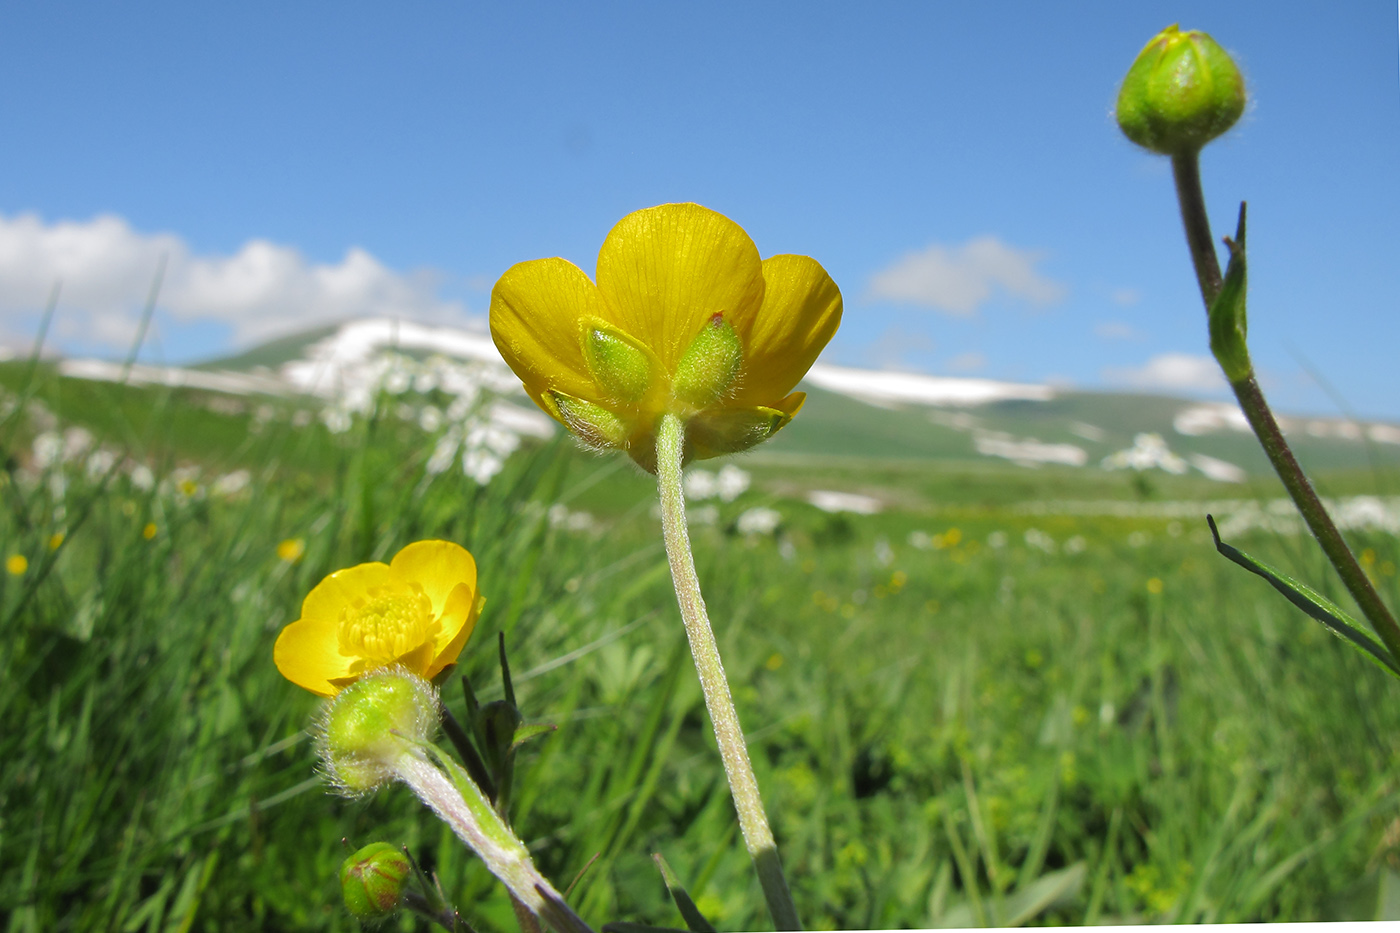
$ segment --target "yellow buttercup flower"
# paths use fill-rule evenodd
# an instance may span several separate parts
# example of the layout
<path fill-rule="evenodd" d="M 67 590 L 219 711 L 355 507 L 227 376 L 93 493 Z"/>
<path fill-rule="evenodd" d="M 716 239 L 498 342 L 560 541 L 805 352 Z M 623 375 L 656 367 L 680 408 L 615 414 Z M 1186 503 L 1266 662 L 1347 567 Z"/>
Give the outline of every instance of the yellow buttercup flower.
<path fill-rule="evenodd" d="M 792 391 L 839 326 L 842 307 L 840 291 L 822 267 L 808 256 L 780 255 L 763 260 L 745 231 L 721 214 L 695 204 L 667 204 L 628 214 L 610 231 L 600 251 L 595 284 L 580 268 L 558 257 L 513 265 L 491 292 L 490 325 L 495 343 L 536 404 L 587 443 L 595 447 L 623 449 L 646 470 L 655 470 L 655 427 L 661 414 L 677 414 L 686 424 L 686 460 L 702 459 L 753 447 L 788 423 L 804 402 L 804 393 Z"/>
<path fill-rule="evenodd" d="M 397 553 L 388 565 L 380 562 L 365 563 L 330 574 L 304 599 L 300 619 L 284 628 L 275 645 L 274 660 L 280 672 L 291 681 L 320 696 L 331 696 L 370 671 L 396 665 L 429 680 L 454 662 L 474 628 L 484 602 L 477 593 L 476 568 L 470 552 L 451 542 L 431 540 L 412 543 Z"/>

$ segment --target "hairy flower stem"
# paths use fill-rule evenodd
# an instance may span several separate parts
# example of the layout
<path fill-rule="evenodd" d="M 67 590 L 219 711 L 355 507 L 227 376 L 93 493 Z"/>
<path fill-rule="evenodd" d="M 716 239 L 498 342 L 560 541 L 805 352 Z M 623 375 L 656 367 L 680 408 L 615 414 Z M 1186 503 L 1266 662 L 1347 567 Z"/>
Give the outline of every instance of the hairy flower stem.
<path fill-rule="evenodd" d="M 800 924 L 763 805 L 702 596 L 689 543 L 682 484 L 684 428 L 679 417 L 667 413 L 661 417 L 656 441 L 657 471 L 664 538 L 677 599 L 732 794 L 745 844 L 753 861 L 777 930 L 800 930 Z"/>
<path fill-rule="evenodd" d="M 566 904 L 564 900 L 535 867 L 525 846 L 497 816 L 483 796 L 476 807 L 471 806 L 458 788 L 445 774 L 415 750 L 405 754 L 395 763 L 394 773 L 470 847 L 510 892 L 513 904 L 523 905 L 531 913 L 543 919 L 558 933 L 592 933 L 591 929 Z"/>
<path fill-rule="evenodd" d="M 1246 417 L 1285 488 L 1350 593 L 1394 658 L 1400 661 L 1400 626 L 1358 563 L 1293 454 L 1253 374 L 1230 384 Z M 1185 232 L 1204 303 L 1208 311 L 1222 288 L 1222 277 L 1212 237 L 1200 179 L 1198 152 L 1172 156 L 1173 173 Z"/>

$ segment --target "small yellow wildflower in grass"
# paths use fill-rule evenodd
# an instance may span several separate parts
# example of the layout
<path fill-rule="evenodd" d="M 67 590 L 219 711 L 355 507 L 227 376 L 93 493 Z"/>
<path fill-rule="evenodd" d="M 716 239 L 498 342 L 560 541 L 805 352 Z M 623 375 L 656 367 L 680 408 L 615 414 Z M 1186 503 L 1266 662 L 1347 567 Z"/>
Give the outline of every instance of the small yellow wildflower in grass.
<path fill-rule="evenodd" d="M 484 602 L 477 593 L 476 566 L 470 553 L 455 543 L 431 540 L 412 543 L 397 553 L 388 565 L 380 562 L 366 563 L 332 573 L 313 589 L 303 602 L 300 618 L 283 629 L 275 645 L 274 660 L 281 673 L 292 682 L 320 696 L 332 696 L 368 672 L 396 665 L 428 680 L 454 662 L 474 628 Z"/>
<path fill-rule="evenodd" d="M 491 292 L 490 325 L 494 341 L 534 402 L 591 447 L 625 450 L 643 468 L 655 472 L 655 434 L 662 415 L 673 414 L 685 422 L 685 460 L 704 459 L 753 447 L 787 424 L 800 408 L 806 395 L 792 391 L 838 327 L 843 306 L 839 289 L 815 259 L 783 254 L 764 260 L 744 230 L 724 216 L 696 204 L 666 204 L 628 214 L 610 231 L 599 252 L 595 280 L 563 258 L 522 262 L 508 269 Z"/>
<path fill-rule="evenodd" d="M 772 653 L 765 662 L 765 668 L 770 671 L 776 671 L 782 667 L 784 663 L 784 657 L 779 653 Z"/>
<path fill-rule="evenodd" d="M 14 576 L 19 576 L 23 574 L 27 571 L 29 563 L 25 555 L 13 554 L 7 558 L 5 566 L 8 573 Z"/>
<path fill-rule="evenodd" d="M 1163 581 L 1159 578 L 1153 577 L 1146 582 L 1146 588 L 1148 592 L 1154 595 L 1162 594 L 1164 587 Z"/>
<path fill-rule="evenodd" d="M 296 563 L 302 558 L 305 552 L 305 541 L 300 538 L 290 538 L 282 540 L 277 546 L 276 551 L 278 558 L 287 563 Z"/>
<path fill-rule="evenodd" d="M 48 547 L 50 551 L 56 551 L 61 547 L 65 539 L 65 534 L 62 532 L 56 532 L 48 539 Z"/>
<path fill-rule="evenodd" d="M 143 538 L 149 541 L 155 538 L 158 532 L 157 524 L 153 523 L 147 523 L 142 530 L 142 534 Z"/>

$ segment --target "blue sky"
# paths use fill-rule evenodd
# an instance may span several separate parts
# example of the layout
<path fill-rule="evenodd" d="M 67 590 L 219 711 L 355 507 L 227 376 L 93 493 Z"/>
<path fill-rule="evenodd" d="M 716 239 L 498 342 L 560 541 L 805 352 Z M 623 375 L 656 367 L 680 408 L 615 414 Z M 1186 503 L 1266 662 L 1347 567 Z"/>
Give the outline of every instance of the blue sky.
<path fill-rule="evenodd" d="M 1336 412 L 1309 367 L 1361 414 L 1400 420 L 1400 178 L 1400 67 L 1395 3 L 1330 3 L 937 3 L 99 4 L 3 2 L 0 15 L 0 341 L 23 348 L 55 277 L 64 279 L 52 340 L 63 352 L 121 356 L 160 255 L 170 261 L 148 359 L 184 363 L 348 314 L 385 313 L 448 322 L 485 314 L 493 280 L 514 261 L 561 254 L 591 272 L 603 235 L 625 212 L 667 201 L 698 200 L 743 224 L 763 252 L 812 254 L 834 275 L 847 301 L 842 329 L 822 359 L 839 364 L 1076 385 L 1210 391 L 1206 335 L 1165 160 L 1137 150 L 1119 135 L 1110 113 L 1120 78 L 1144 42 L 1170 22 L 1211 32 L 1243 64 L 1253 100 L 1239 126 L 1203 154 L 1206 193 L 1218 236 L 1229 231 L 1239 199 L 1250 201 L 1251 340 L 1257 366 L 1280 409 Z"/>

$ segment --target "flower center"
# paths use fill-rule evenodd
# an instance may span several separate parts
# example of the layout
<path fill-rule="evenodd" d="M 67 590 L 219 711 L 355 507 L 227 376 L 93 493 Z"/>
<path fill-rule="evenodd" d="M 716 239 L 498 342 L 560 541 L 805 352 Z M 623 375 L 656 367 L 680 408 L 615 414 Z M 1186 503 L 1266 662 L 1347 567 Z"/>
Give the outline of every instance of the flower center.
<path fill-rule="evenodd" d="M 439 625 L 433 614 L 430 600 L 417 584 L 405 587 L 371 589 L 367 598 L 358 599 L 342 610 L 338 635 L 340 654 L 361 658 L 369 668 L 387 665 L 411 651 L 430 641 L 436 636 Z"/>

